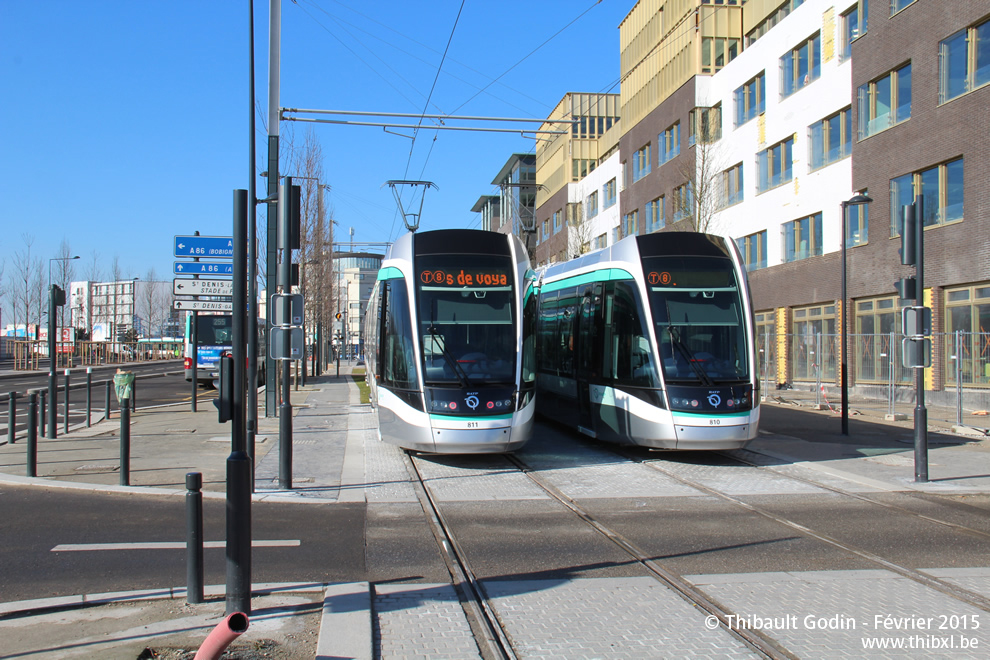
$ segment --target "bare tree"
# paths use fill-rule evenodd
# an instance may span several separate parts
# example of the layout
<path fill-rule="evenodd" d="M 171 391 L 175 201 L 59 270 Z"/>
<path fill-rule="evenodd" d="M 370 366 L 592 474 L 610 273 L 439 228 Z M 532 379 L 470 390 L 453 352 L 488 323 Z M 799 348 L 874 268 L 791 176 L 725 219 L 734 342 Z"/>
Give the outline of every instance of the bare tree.
<path fill-rule="evenodd" d="M 675 212 L 680 211 L 683 215 L 678 221 L 691 221 L 691 230 L 706 233 L 719 233 L 718 213 L 724 204 L 723 173 L 725 169 L 725 159 L 721 143 L 721 106 L 694 108 L 691 122 L 694 159 L 686 159 L 681 171 L 684 181 L 683 185 L 675 188 L 673 198 Z"/>
<path fill-rule="evenodd" d="M 59 286 L 66 294 L 67 299 L 71 282 L 75 276 L 75 272 L 74 261 L 69 242 L 65 237 L 60 244 L 59 249 L 56 255 L 56 261 L 51 262 L 54 267 L 52 284 Z M 65 326 L 65 316 L 68 305 L 63 305 L 59 310 L 57 327 L 61 328 Z"/>
<path fill-rule="evenodd" d="M 22 234 L 22 240 L 25 247 L 14 254 L 14 266 L 16 273 L 15 277 L 17 283 L 11 286 L 11 296 L 14 316 L 15 336 L 18 323 L 17 315 L 22 313 L 21 320 L 25 329 L 25 340 L 29 337 L 28 327 L 31 321 L 31 313 L 34 289 L 34 265 L 37 260 L 31 256 L 31 249 L 35 240 L 33 236 L 28 234 Z"/>
<path fill-rule="evenodd" d="M 158 281 L 157 273 L 153 267 L 147 272 L 140 299 L 137 303 L 137 316 L 146 319 L 148 326 L 146 331 L 149 336 L 156 337 L 163 336 L 163 327 L 167 314 L 163 283 Z"/>
<path fill-rule="evenodd" d="M 569 259 L 590 251 L 593 229 L 591 221 L 585 217 L 583 202 L 567 204 L 567 255 Z"/>
<path fill-rule="evenodd" d="M 87 266 L 85 275 L 88 281 L 95 283 L 100 281 L 102 277 L 102 272 L 99 266 L 99 251 L 93 250 L 91 254 L 91 260 Z"/>

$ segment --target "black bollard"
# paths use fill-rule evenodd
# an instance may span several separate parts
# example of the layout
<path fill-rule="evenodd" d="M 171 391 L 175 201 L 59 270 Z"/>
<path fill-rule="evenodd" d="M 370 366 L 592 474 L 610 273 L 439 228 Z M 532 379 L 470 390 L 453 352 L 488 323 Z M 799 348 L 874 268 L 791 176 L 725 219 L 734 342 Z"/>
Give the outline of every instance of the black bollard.
<path fill-rule="evenodd" d="M 105 411 L 105 419 L 111 419 L 111 401 L 112 381 L 108 380 L 106 384 Z"/>
<path fill-rule="evenodd" d="M 64 404 L 64 433 L 68 435 L 69 431 L 70 394 L 69 396 L 70 388 L 70 370 L 66 369 L 64 373 L 65 377 Z"/>
<path fill-rule="evenodd" d="M 46 430 L 46 422 L 47 418 L 46 413 L 47 403 L 46 405 L 47 397 L 47 390 L 43 388 L 40 392 L 40 398 L 39 409 L 40 415 L 39 424 L 40 434 L 44 437 Z"/>
<path fill-rule="evenodd" d="M 87 368 L 86 375 L 86 426 L 90 428 L 91 424 L 92 398 L 92 393 L 91 389 L 92 385 L 92 368 Z"/>
<path fill-rule="evenodd" d="M 8 443 L 12 445 L 16 440 L 15 426 L 16 422 L 16 404 L 17 394 L 14 390 L 9 392 L 8 425 Z"/>
<path fill-rule="evenodd" d="M 125 398 L 120 403 L 121 422 L 120 431 L 120 485 L 125 486 L 129 486 L 130 451 L 130 414 L 129 399 Z"/>
<path fill-rule="evenodd" d="M 201 490 L 202 484 L 202 474 L 197 472 L 186 473 L 186 512 L 187 534 L 186 562 L 187 568 L 187 603 L 195 604 L 204 603 L 204 563 L 203 540 L 203 498 Z"/>
<path fill-rule="evenodd" d="M 37 477 L 37 429 L 38 397 L 36 392 L 30 391 L 29 397 L 27 439 L 26 476 L 33 477 Z"/>
<path fill-rule="evenodd" d="M 131 390 L 131 398 L 130 396 L 131 404 L 131 410 L 136 412 L 136 385 L 137 379 L 135 373 L 134 379 L 132 383 Z"/>

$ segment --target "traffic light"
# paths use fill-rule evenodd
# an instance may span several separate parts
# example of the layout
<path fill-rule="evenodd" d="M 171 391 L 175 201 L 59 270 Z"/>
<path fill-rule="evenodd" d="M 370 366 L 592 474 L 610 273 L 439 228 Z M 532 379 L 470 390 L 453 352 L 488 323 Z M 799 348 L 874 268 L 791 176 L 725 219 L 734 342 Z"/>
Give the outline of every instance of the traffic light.
<path fill-rule="evenodd" d="M 917 258 L 916 251 L 917 247 L 916 240 L 916 224 L 915 205 L 911 204 L 902 207 L 901 240 L 901 247 L 899 251 L 902 265 L 916 265 Z"/>
<path fill-rule="evenodd" d="M 337 312 L 335 315 L 335 319 L 337 320 L 341 320 L 342 318 L 342 314 L 341 312 Z"/>
<path fill-rule="evenodd" d="M 66 305 L 66 297 L 63 289 L 56 285 L 52 284 L 51 287 L 51 304 L 58 307 Z"/>
<path fill-rule="evenodd" d="M 903 300 L 916 300 L 916 281 L 915 277 L 907 277 L 895 281 L 894 286 L 899 295 L 899 298 Z"/>

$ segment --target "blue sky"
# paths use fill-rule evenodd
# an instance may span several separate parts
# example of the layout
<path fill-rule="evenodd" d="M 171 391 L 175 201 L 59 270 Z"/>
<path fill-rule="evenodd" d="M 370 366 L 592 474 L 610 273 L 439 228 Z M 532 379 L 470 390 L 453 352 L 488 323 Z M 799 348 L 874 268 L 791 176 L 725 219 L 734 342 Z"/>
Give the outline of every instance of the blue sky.
<path fill-rule="evenodd" d="M 248 1 L 125 0 L 0 0 L 0 122 L 4 135 L 0 152 L 0 259 L 6 263 L 5 282 L 11 280 L 14 254 L 25 250 L 25 235 L 34 239 L 30 250 L 46 266 L 64 238 L 81 259 L 75 262 L 77 280 L 89 270 L 95 251 L 104 274 L 116 255 L 126 276 L 145 277 L 153 267 L 160 279 L 171 279 L 173 235 L 230 235 L 233 189 L 248 187 Z M 429 112 L 502 117 L 545 117 L 566 92 L 619 92 L 619 24 L 635 0 L 478 1 L 444 0 L 282 0 L 281 107 L 421 113 L 436 79 Z M 421 229 L 479 226 L 479 216 L 469 210 L 480 196 L 496 191 L 490 183 L 512 152 L 533 152 L 534 140 L 511 134 L 420 130 L 415 141 L 374 128 L 282 122 L 298 144 L 311 129 L 322 145 L 333 213 L 342 229 L 355 228 L 354 241 L 387 242 L 404 232 L 387 179 L 431 180 L 440 188 L 426 193 Z M 268 0 L 255 0 L 256 96 L 265 112 L 268 105 Z M 256 131 L 258 170 L 266 169 L 267 141 L 260 119 Z M 450 41 L 440 76 L 436 70 Z M 256 180 L 262 197 L 264 179 Z"/>

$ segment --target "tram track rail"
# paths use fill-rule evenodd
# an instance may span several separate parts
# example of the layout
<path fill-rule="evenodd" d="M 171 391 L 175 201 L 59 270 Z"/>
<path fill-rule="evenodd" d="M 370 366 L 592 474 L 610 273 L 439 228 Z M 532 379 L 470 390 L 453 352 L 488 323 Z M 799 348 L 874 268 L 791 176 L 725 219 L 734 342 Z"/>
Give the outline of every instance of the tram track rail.
<path fill-rule="evenodd" d="M 644 459 L 623 448 L 609 448 L 615 453 L 659 472 L 681 484 L 725 501 L 772 521 L 808 538 L 814 539 L 872 563 L 917 583 L 986 612 L 990 612 L 990 598 L 889 560 L 867 550 L 839 540 L 829 535 L 745 501 L 740 498 L 685 477 L 660 465 L 654 460 Z M 945 521 L 940 521 L 893 505 L 889 506 L 931 522 L 935 522 L 982 536 L 987 536 L 984 532 Z M 779 476 L 817 486 L 830 491 L 849 496 L 859 496 L 848 492 L 794 476 L 770 470 Z M 873 504 L 879 505 L 884 504 L 870 498 L 857 497 Z M 730 455 L 720 454 L 743 464 L 747 463 Z"/>
<path fill-rule="evenodd" d="M 448 571 L 482 656 L 486 660 L 514 660 L 518 657 L 481 584 L 475 575 L 443 512 L 416 463 L 417 459 L 411 452 L 405 452 L 405 463 L 420 504 L 427 517 L 428 522 Z"/>
<path fill-rule="evenodd" d="M 602 522 L 577 502 L 545 479 L 517 455 L 509 454 L 503 457 L 548 496 L 635 561 L 652 577 L 698 609 L 719 620 L 721 628 L 758 654 L 770 658 L 797 658 L 794 654 L 761 630 L 729 625 L 738 615 L 676 572 L 650 556 L 629 539 Z M 760 516 L 805 538 L 812 539 L 980 610 L 990 613 L 990 598 L 942 579 L 914 569 L 760 506 L 664 467 L 660 458 L 644 457 L 633 450 L 580 439 L 598 450 L 604 449 L 662 474 L 680 484 Z M 485 593 L 484 586 L 475 576 L 427 481 L 416 467 L 414 456 L 409 456 L 408 466 L 424 509 L 433 520 L 434 532 L 455 585 L 463 596 L 462 602 L 484 658 L 516 658 L 510 639 Z M 954 532 L 990 540 L 990 532 L 933 516 L 892 502 L 888 502 L 765 465 L 728 452 L 712 452 L 737 464 L 753 467 L 781 478 L 794 481 L 922 521 L 942 526 Z"/>
<path fill-rule="evenodd" d="M 733 618 L 738 615 L 650 556 L 623 535 L 604 524 L 566 495 L 542 478 L 529 466 L 515 455 L 507 454 L 504 458 L 551 498 L 596 532 L 605 538 L 645 569 L 648 574 L 684 599 L 693 606 L 718 619 L 722 628 L 759 655 L 774 660 L 796 660 L 796 656 L 759 630 L 730 625 Z M 483 656 L 487 658 L 517 658 L 510 639 L 488 599 L 483 586 L 471 569 L 469 563 L 428 484 L 416 464 L 416 457 L 407 453 L 407 468 L 455 587 L 460 591 L 463 606 Z"/>

